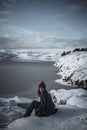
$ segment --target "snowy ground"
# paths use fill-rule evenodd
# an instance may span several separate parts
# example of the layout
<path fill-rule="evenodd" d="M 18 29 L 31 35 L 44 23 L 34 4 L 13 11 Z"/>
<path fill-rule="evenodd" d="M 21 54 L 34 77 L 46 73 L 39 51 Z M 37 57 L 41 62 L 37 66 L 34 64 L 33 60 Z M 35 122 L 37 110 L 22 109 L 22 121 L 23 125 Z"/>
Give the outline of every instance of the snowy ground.
<path fill-rule="evenodd" d="M 55 104 L 58 109 L 58 112 L 55 114 L 48 117 L 37 117 L 33 115 L 30 117 L 26 118 L 22 118 L 21 115 L 25 113 L 25 109 L 18 106 L 17 107 L 18 102 L 20 104 L 25 104 L 23 105 L 30 103 L 32 100 L 24 98 L 18 98 L 18 97 L 7 99 L 1 98 L 0 101 L 0 126 L 3 125 L 9 124 L 7 128 L 2 128 L 2 130 L 26 130 L 52 130 L 87 130 L 87 91 L 83 89 L 79 88 L 78 89 L 74 89 L 66 90 L 62 89 L 55 91 L 57 90 L 51 90 L 50 93 Z M 39 50 L 39 51 L 34 53 L 30 52 L 27 52 L 26 54 L 25 50 L 21 52 L 17 50 L 18 51 L 15 51 L 16 56 L 16 60 L 18 59 L 23 60 L 25 59 L 30 60 L 29 57 L 31 53 L 31 60 L 33 56 L 34 61 L 35 60 L 40 60 L 44 61 L 44 60 L 55 61 L 56 61 L 57 58 L 57 62 L 55 64 L 56 68 L 57 66 L 59 70 L 63 80 L 64 80 L 71 85 L 75 85 L 76 82 L 74 81 L 86 81 L 87 79 L 87 52 L 72 52 L 72 53 L 62 57 L 60 57 L 60 53 L 56 51 L 55 52 L 55 53 L 51 51 L 51 52 L 46 51 L 45 53 Z M 14 54 L 12 53 L 5 50 L 5 53 L 0 53 L 0 55 L 3 54 L 8 54 L 7 56 L 11 58 L 11 60 L 14 60 L 15 58 Z M 1 58 L 4 57 L 5 60 L 6 55 L 4 55 L 2 56 L 0 56 Z M 57 80 L 57 82 L 61 81 L 62 83 L 62 80 Z M 8 123 L 13 122 L 10 124 Z M 4 51 L 3 49 L 2 52 Z M 81 84 L 84 85 L 86 84 Z"/>
<path fill-rule="evenodd" d="M 17 119 L 9 125 L 7 126 L 9 127 L 5 128 L 3 129 L 10 130 L 25 130 L 23 129 L 30 130 L 28 129 L 35 130 L 45 130 L 43 129 L 50 130 L 54 130 L 52 129 L 59 130 L 74 130 L 72 129 L 79 130 L 87 130 L 87 91 L 82 89 L 77 89 L 67 90 L 61 89 L 57 91 L 55 90 L 51 90 L 50 93 L 57 108 L 58 108 L 58 112 L 55 114 L 48 117 L 37 117 L 33 115 L 30 117 L 26 118 L 22 118 L 18 119 L 18 117 L 16 117 Z M 24 98 L 18 99 L 20 98 L 16 97 L 12 99 L 3 99 L 6 103 L 6 101 L 15 100 L 16 103 L 27 103 L 31 102 L 31 100 Z M 64 105 L 63 106 L 63 101 L 65 102 L 66 100 L 66 104 Z M 21 112 L 23 113 L 19 107 L 20 114 Z M 13 115 L 14 117 L 16 116 L 14 115 Z"/>
<path fill-rule="evenodd" d="M 10 49 L 4 50 L 5 49 L 1 50 L 0 51 L 0 60 L 4 60 L 17 61 L 28 61 L 26 62 L 33 61 L 56 61 L 60 55 L 63 50 L 59 49 L 16 49 L 8 50 Z"/>
<path fill-rule="evenodd" d="M 82 51 L 84 52 L 73 52 L 69 54 L 59 58 L 57 62 L 55 64 L 56 67 L 58 67 L 59 71 L 58 75 L 59 73 L 62 77 L 62 80 L 66 81 L 67 83 L 74 86 L 77 85 L 77 86 L 86 88 L 87 86 L 87 51 Z M 61 80 L 56 80 L 56 82 L 61 82 Z"/>
<path fill-rule="evenodd" d="M 27 102 L 25 103 L 30 103 L 32 100 L 24 98 L 20 98 L 20 100 L 17 96 L 13 98 L 0 98 L 0 127 L 5 126 L 12 122 L 12 121 L 17 119 L 21 117 L 21 115 L 19 114 L 25 113 L 25 109 L 22 108 L 16 105 L 19 103 L 22 103 L 20 104 Z"/>

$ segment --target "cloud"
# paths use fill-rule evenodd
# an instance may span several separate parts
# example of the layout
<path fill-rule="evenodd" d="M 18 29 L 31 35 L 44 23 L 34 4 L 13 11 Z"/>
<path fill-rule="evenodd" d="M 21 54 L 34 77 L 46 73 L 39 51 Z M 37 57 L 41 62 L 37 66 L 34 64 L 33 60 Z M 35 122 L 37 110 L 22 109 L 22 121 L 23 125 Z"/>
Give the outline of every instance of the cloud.
<path fill-rule="evenodd" d="M 12 18 L 11 15 L 12 7 L 17 4 L 17 0 L 0 0 L 0 24 L 4 24 L 4 22 L 8 22 L 6 21 L 10 22 Z"/>
<path fill-rule="evenodd" d="M 13 37 L 8 35 L 2 36 L 0 38 L 0 49 L 1 49 L 5 48 L 3 49 L 11 48 L 9 49 L 20 48 L 28 48 L 26 49 L 31 48 L 59 48 L 64 49 L 65 47 L 68 48 L 83 47 L 87 47 L 87 38 L 83 39 L 78 39 L 74 40 L 70 39 L 62 39 L 55 37 L 50 37 L 45 35 L 39 34 L 32 34 L 32 35 L 24 37 Z"/>
<path fill-rule="evenodd" d="M 81 39 L 77 39 L 70 42 L 71 46 L 74 47 L 74 46 L 78 47 L 80 46 L 81 47 L 87 47 L 87 38 L 83 38 Z M 75 44 L 76 45 L 74 45 L 74 44 Z"/>
<path fill-rule="evenodd" d="M 84 23 L 87 23 L 83 21 L 86 21 L 87 21 L 85 17 L 82 15 L 81 16 L 82 21 L 78 19 L 77 11 L 80 14 L 80 10 L 86 10 L 87 5 L 87 1 L 85 0 L 37 0 L 39 2 L 36 2 L 36 0 L 21 0 L 21 3 L 17 0 L 0 0 L 0 36 L 1 34 L 0 41 L 0 48 L 28 48 L 39 48 L 37 47 L 44 48 L 55 48 L 59 47 L 60 48 L 64 48 L 65 46 L 69 47 L 82 46 L 86 46 L 87 40 L 83 37 L 87 37 L 86 33 L 87 31 Z M 46 31 L 49 31 L 49 34 L 46 33 Z M 39 32 L 40 29 L 43 32 Z M 77 38 L 77 40 L 71 40 L 74 39 Z M 56 33 L 57 32 L 56 36 L 54 33 Z M 81 13 L 83 13 L 83 11 L 81 11 Z"/>
<path fill-rule="evenodd" d="M 17 0 L 0 0 L 0 4 L 2 5 L 2 8 L 7 9 L 9 8 L 13 5 L 17 3 Z"/>
<path fill-rule="evenodd" d="M 4 44 L 3 45 L 9 44 L 13 42 L 13 43 L 16 42 L 17 38 L 13 38 L 8 35 L 4 36 L 0 36 L 0 45 Z"/>
<path fill-rule="evenodd" d="M 71 0 L 71 3 L 69 5 L 69 9 L 74 11 L 78 11 L 82 10 L 87 9 L 87 1 L 85 0 Z"/>

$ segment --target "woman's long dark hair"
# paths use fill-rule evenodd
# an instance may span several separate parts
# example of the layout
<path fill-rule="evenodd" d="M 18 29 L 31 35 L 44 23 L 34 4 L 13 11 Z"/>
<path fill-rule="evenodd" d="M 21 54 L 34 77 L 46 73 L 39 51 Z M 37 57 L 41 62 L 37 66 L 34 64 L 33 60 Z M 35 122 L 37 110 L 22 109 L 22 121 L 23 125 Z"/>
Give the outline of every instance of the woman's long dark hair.
<path fill-rule="evenodd" d="M 46 89 L 46 85 L 44 81 L 41 81 L 39 85 L 37 93 L 39 97 L 41 95 L 40 88 L 41 87 L 45 89 Z"/>
<path fill-rule="evenodd" d="M 41 94 L 41 93 L 39 89 L 38 88 L 37 95 L 40 96 Z"/>

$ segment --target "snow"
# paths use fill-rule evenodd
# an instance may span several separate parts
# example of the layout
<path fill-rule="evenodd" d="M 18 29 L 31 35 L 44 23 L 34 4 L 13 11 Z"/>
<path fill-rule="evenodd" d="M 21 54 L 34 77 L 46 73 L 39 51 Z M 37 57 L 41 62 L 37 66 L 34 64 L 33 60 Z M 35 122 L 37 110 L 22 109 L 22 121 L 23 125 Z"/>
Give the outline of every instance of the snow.
<path fill-rule="evenodd" d="M 10 124 L 9 124 L 7 128 L 4 128 L 4 130 L 26 130 L 32 129 L 30 130 L 45 130 L 43 129 L 50 130 L 54 130 L 52 129 L 59 130 L 74 130 L 72 129 L 79 130 L 87 130 L 87 91 L 80 88 L 78 89 L 74 89 L 66 90 L 62 89 L 55 91 L 57 90 L 51 90 L 50 93 L 55 104 L 58 109 L 58 112 L 53 115 L 46 117 L 38 117 L 34 115 L 29 116 L 31 117 L 23 118 L 23 117 L 18 119 L 14 121 Z M 25 98 L 21 98 L 15 97 L 14 100 L 21 103 L 22 102 L 27 103 L 31 101 L 31 100 Z M 64 105 L 59 104 L 59 102 L 62 100 L 66 100 L 66 104 Z M 56 102 L 55 103 L 54 97 L 55 95 L 56 99 Z M 20 112 L 20 109 L 19 110 Z"/>
<path fill-rule="evenodd" d="M 56 108 L 58 108 L 58 112 L 53 115 L 46 117 L 37 117 L 34 115 L 29 116 L 31 117 L 23 118 L 25 111 L 25 109 L 23 108 L 18 106 L 17 104 L 27 104 L 31 103 L 32 99 L 25 98 L 21 97 L 22 98 L 17 97 L 17 96 L 13 98 L 9 98 L 5 99 L 6 98 L 0 98 L 0 126 L 9 124 L 4 130 L 51 130 L 87 130 L 87 91 L 81 88 L 75 88 L 73 89 L 67 90 L 63 89 L 57 90 L 52 89 L 49 93 L 50 93 L 55 104 Z M 66 82 L 70 84 L 71 85 L 75 85 L 75 81 L 79 80 L 79 81 L 83 80 L 87 80 L 87 52 L 72 52 L 66 56 L 60 57 L 60 52 L 57 51 L 59 50 L 54 51 L 44 50 L 45 51 L 40 50 L 34 51 L 36 50 L 30 50 L 32 51 L 26 50 L 15 50 L 11 52 L 11 51 L 2 50 L 2 52 L 0 54 L 1 60 L 3 56 L 5 58 L 6 58 L 10 57 L 12 61 L 13 60 L 19 61 L 20 60 L 22 61 L 27 60 L 29 61 L 33 59 L 35 61 L 45 61 L 57 61 L 55 64 L 56 68 L 57 66 L 59 70 L 59 74 L 63 77 L 62 78 L 55 81 L 58 82 L 62 83 L 62 79 L 63 81 L 63 85 L 65 83 L 63 79 L 66 79 Z M 3 53 L 4 55 L 4 56 L 2 55 Z"/>
<path fill-rule="evenodd" d="M 23 129 L 30 130 L 28 129 L 35 130 L 54 130 L 52 129 L 59 130 L 57 129 L 62 130 L 74 130 L 72 129 L 79 130 L 86 130 L 87 128 L 87 109 L 77 109 L 76 107 L 72 107 L 72 109 L 70 106 L 66 105 L 67 106 L 61 106 L 60 104 L 59 109 L 59 111 L 55 114 L 51 116 L 47 117 L 39 117 L 33 116 L 26 118 L 22 118 L 15 121 L 8 126 L 7 130 L 25 130 Z"/>
<path fill-rule="evenodd" d="M 72 89 L 68 90 L 62 89 L 55 91 L 57 90 L 51 90 L 50 92 L 52 96 L 53 101 L 57 104 L 60 104 L 62 100 L 63 103 L 63 100 L 66 104 L 71 105 L 82 108 L 87 108 L 87 91 L 84 91 L 86 90 L 79 88 L 81 89 Z"/>
<path fill-rule="evenodd" d="M 17 105 L 18 103 L 22 104 L 25 103 L 29 104 L 32 100 L 33 99 L 24 98 L 20 97 L 22 98 L 18 98 L 17 96 L 13 98 L 0 98 L 0 126 L 8 125 L 10 123 L 14 120 L 15 120 L 21 117 L 23 113 L 24 114 L 25 113 L 25 109 L 18 106 Z"/>
<path fill-rule="evenodd" d="M 56 61 L 60 55 L 62 51 L 61 49 L 13 49 L 11 50 L 7 49 L 5 50 L 0 50 L 0 60 L 7 60 L 7 59 L 11 61 L 27 61 L 27 62 L 31 61 L 35 62 L 33 61 Z"/>
<path fill-rule="evenodd" d="M 55 64 L 56 67 L 59 68 L 59 73 L 57 73 L 61 75 L 63 80 L 64 80 L 69 84 L 73 85 L 73 86 L 77 85 L 75 83 L 75 81 L 79 81 L 79 82 L 87 80 L 87 52 L 83 52 L 85 51 L 81 52 L 73 52 L 69 54 L 59 58 L 57 62 Z M 59 82 L 58 80 L 55 81 Z"/>
<path fill-rule="evenodd" d="M 59 83 L 63 85 L 67 85 L 67 81 L 66 83 L 63 79 L 62 81 L 62 77 L 61 79 L 56 79 L 55 82 L 58 83 Z M 71 86 L 69 83 L 68 86 Z M 60 74 L 59 72 L 58 75 Z"/>

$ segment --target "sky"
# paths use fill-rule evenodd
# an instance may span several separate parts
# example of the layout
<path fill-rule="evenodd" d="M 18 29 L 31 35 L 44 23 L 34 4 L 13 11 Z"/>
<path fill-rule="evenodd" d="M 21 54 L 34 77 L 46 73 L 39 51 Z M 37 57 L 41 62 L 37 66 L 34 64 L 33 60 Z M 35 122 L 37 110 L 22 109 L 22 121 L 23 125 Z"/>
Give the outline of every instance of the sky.
<path fill-rule="evenodd" d="M 0 49 L 18 49 L 43 48 L 41 49 L 52 48 L 50 49 L 57 48 L 62 49 L 67 48 L 86 47 L 87 47 L 87 0 L 0 0 Z"/>

